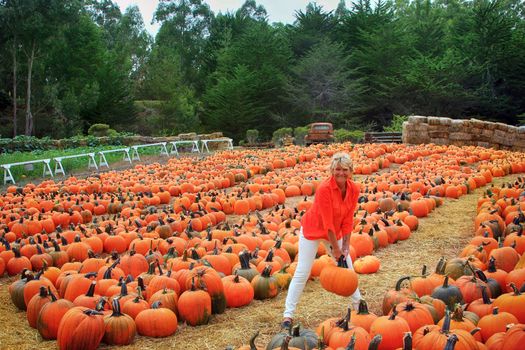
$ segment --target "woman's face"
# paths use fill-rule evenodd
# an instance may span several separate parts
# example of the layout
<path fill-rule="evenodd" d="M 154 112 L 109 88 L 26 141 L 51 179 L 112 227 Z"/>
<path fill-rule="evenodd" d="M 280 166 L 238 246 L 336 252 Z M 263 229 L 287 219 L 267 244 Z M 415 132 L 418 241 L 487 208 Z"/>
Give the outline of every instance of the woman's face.
<path fill-rule="evenodd" d="M 333 175 L 337 183 L 341 185 L 345 183 L 351 177 L 352 173 L 352 169 L 351 169 L 344 167 L 340 164 L 338 164 L 332 171 L 332 175 Z"/>

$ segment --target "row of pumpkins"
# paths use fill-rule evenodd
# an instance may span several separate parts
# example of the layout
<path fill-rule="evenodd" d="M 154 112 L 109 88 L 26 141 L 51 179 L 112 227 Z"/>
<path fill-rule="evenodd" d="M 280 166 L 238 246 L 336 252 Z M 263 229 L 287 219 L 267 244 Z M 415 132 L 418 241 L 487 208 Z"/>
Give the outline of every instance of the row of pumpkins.
<path fill-rule="evenodd" d="M 136 300 L 134 304 L 141 304 L 146 293 L 151 297 L 156 293 L 160 295 L 160 305 L 169 304 L 168 299 L 176 299 L 177 306 L 171 309 L 173 315 L 169 314 L 168 318 L 177 315 L 188 323 L 201 324 L 206 322 L 211 312 L 217 312 L 225 303 L 224 298 L 228 300 L 239 300 L 241 295 L 250 295 L 249 289 L 242 279 L 228 273 L 228 261 L 232 272 L 235 263 L 242 265 L 240 260 L 244 260 L 244 271 L 253 268 L 243 258 L 239 259 L 239 253 L 253 244 L 260 250 L 250 254 L 250 261 L 255 261 L 261 273 L 256 280 L 260 280 L 261 288 L 253 288 L 254 282 L 246 279 L 255 295 L 262 299 L 273 296 L 278 290 L 274 281 L 279 273 L 283 275 L 281 288 L 285 288 L 291 276 L 291 272 L 283 271 L 282 267 L 291 262 L 296 252 L 297 237 L 294 233 L 298 226 L 301 211 L 284 208 L 277 208 L 265 217 L 254 215 L 241 219 L 242 223 L 237 224 L 239 230 L 224 227 L 200 232 L 190 231 L 192 219 L 179 235 L 161 238 L 160 232 L 163 226 L 169 226 L 170 211 L 166 210 L 153 212 L 149 206 L 149 213 L 144 216 L 144 210 L 137 209 L 135 214 L 122 219 L 116 213 L 114 218 L 104 218 L 89 227 L 98 217 L 84 223 L 78 222 L 76 227 L 72 226 L 68 231 L 35 234 L 22 244 L 20 239 L 10 241 L 3 234 L 6 249 L 10 242 L 19 248 L 7 249 L 0 255 L 7 264 L 13 259 L 23 259 L 28 257 L 21 254 L 22 248 L 29 247 L 24 252 L 36 262 L 45 260 L 37 270 L 43 270 L 34 275 L 23 269 L 21 280 L 12 285 L 14 300 L 18 300 L 18 306 L 22 308 L 21 293 L 24 306 L 29 305 L 33 299 L 38 300 L 31 305 L 37 307 L 49 300 L 59 302 L 65 300 L 73 302 L 80 296 L 88 297 L 87 305 L 88 309 L 72 318 L 71 324 L 77 329 L 80 324 L 79 319 L 97 318 L 98 314 L 113 308 L 112 315 L 107 317 L 124 323 L 126 313 L 122 313 L 123 299 Z M 381 243 L 385 244 L 384 236 L 377 235 L 381 230 L 376 230 L 371 234 L 372 227 L 407 226 L 406 219 L 416 228 L 417 224 L 417 215 L 411 215 L 406 210 L 389 213 L 392 202 L 398 205 L 406 203 L 410 209 L 413 201 L 424 202 L 429 210 L 440 201 L 438 197 L 425 197 L 420 188 L 403 198 L 396 198 L 395 194 L 383 192 L 381 198 L 377 192 L 364 188 L 364 199 L 357 214 L 355 240 L 356 256 L 366 256 Z M 106 249 L 106 242 L 116 237 L 122 237 L 125 243 L 121 245 L 122 253 L 131 248 L 127 255 L 119 257 L 117 253 L 106 260 L 81 254 L 76 256 L 73 248 L 71 252 L 77 262 L 68 262 L 71 258 L 68 252 L 72 245 L 87 244 L 91 250 L 98 247 L 101 251 L 117 251 L 113 245 Z M 242 290 L 229 299 L 220 295 L 214 295 L 209 286 L 212 282 L 204 282 L 205 278 L 217 274 L 225 290 L 226 285 L 215 270 L 220 270 L 220 266 L 226 266 L 222 273 L 232 279 L 231 284 Z M 96 288 L 107 288 L 106 292 L 112 287 L 120 288 L 120 292 L 103 305 L 93 305 L 93 300 L 100 300 L 94 296 L 101 291 Z M 135 318 L 139 333 L 154 336 L 160 335 L 147 331 L 163 331 L 162 325 L 175 324 L 175 329 L 171 328 L 160 336 L 165 336 L 176 330 L 176 322 L 162 322 L 161 326 L 141 327 Z M 155 268 L 160 269 L 160 264 L 156 261 L 163 261 L 168 268 L 168 274 L 158 276 L 163 278 L 158 290 L 149 289 L 150 280 L 156 277 Z M 178 309 L 185 293 L 193 295 L 189 298 L 193 306 L 188 308 L 192 313 L 188 315 Z M 160 310 L 153 318 L 168 313 L 165 307 L 158 308 L 158 300 L 149 299 L 148 310 Z M 347 286 L 338 291 L 334 286 L 333 291 L 345 295 L 351 294 L 357 285 L 357 277 L 355 286 Z M 44 249 L 48 242 L 53 242 L 52 255 L 43 251 L 39 244 L 32 244 L 31 239 L 35 242 L 40 242 Z M 167 288 L 166 284 L 179 279 L 183 281 L 179 286 L 180 290 Z M 208 295 L 212 309 L 207 307 L 208 302 L 193 296 L 194 292 L 203 296 Z M 318 271 L 326 271 L 321 267 L 331 265 L 331 259 L 324 257 L 324 264 L 320 262 Z M 396 236 L 392 233 L 386 233 L 386 241 L 400 239 L 396 228 Z M 72 280 L 77 287 L 70 290 L 68 298 L 58 299 L 57 296 L 64 297 Z M 105 342 L 125 342 L 125 336 L 113 341 L 110 335 Z M 26 194 L 25 189 L 21 191 L 17 190 L 13 192 L 11 198 L 20 198 L 19 192 Z M 146 288 L 139 287 L 136 295 L 126 289 L 137 288 L 133 284 L 142 285 Z M 59 338 L 59 345 L 68 348 L 68 340 Z M 488 181 L 490 171 L 485 168 L 482 176 Z M 198 193 L 193 199 L 199 201 L 199 206 L 204 206 Z M 132 227 L 136 230 L 146 227 L 141 233 L 129 232 Z M 207 284 L 208 294 L 201 289 L 199 285 Z M 442 177 L 439 181 L 444 185 L 448 183 L 448 178 Z M 44 283 L 42 276 L 54 282 L 50 284 Z M 417 211 L 421 217 L 429 212 L 424 210 Z M 73 330 L 69 329 L 62 334 L 76 334 Z M 217 269 L 206 266 L 194 267 L 200 264 L 209 264 Z M 222 214 L 215 222 L 225 221 Z M 216 216 L 217 211 L 209 211 L 210 216 Z M 44 259 L 44 254 L 50 255 L 52 260 Z M 243 243 L 238 243 L 241 237 L 246 237 Z M 91 244 L 83 242 L 93 237 Z M 95 238 L 102 240 L 102 247 L 98 243 Z M 434 158 L 431 164 L 435 164 L 438 158 Z M 241 255 L 247 257 L 248 253 L 244 251 Z M 144 324 L 152 324 L 149 318 Z M 401 237 L 408 238 L 410 227 L 406 235 Z M 11 206 L 11 215 L 16 214 Z M 7 227 L 16 219 L 6 223 Z M 200 309 L 194 305 L 205 305 Z M 21 201 L 12 201 L 12 203 L 24 203 Z M 397 223 L 393 220 L 389 221 L 394 215 Z M 61 271 L 57 266 L 63 263 Z M 377 207 L 371 205 L 375 200 Z M 169 275 L 179 273 L 177 277 Z M 333 282 L 325 287 L 329 289 Z M 54 214 L 54 207 L 49 212 Z M 273 257 L 280 257 L 281 262 Z M 172 228 L 171 233 L 178 231 Z M 145 237 L 149 233 L 153 237 Z M 194 269 L 186 269 L 192 265 Z M 195 298 L 200 301 L 195 304 Z M 34 318 L 36 312 L 31 312 Z M 277 265 L 272 261 L 277 260 Z M 186 274 L 192 275 L 191 279 Z M 96 276 L 91 272 L 97 272 Z"/>
<path fill-rule="evenodd" d="M 382 310 L 384 317 L 369 312 L 365 301 L 361 300 L 359 310 L 349 310 L 343 318 L 332 318 L 321 322 L 315 331 L 301 330 L 297 327 L 276 335 L 266 349 L 271 349 L 276 347 L 306 349 L 425 349 L 514 350 L 522 349 L 525 338 L 525 238 L 522 234 L 525 217 L 522 212 L 525 207 L 525 179 L 518 178 L 516 182 L 488 189 L 478 201 L 474 230 L 475 235 L 457 258 L 447 261 L 440 259 L 433 273 L 427 273 L 424 265 L 421 276 L 413 277 L 407 276 L 400 279 L 393 290 L 388 291 L 384 296 Z M 250 345 L 238 350 L 257 350 L 253 339 Z"/>

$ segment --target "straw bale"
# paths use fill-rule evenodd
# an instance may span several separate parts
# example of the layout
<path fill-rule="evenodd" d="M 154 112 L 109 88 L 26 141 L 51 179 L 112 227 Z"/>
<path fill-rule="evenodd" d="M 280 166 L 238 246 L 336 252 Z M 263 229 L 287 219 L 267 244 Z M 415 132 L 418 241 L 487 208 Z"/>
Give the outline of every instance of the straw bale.
<path fill-rule="evenodd" d="M 451 124 L 449 129 L 451 132 L 464 131 L 466 127 L 466 124 L 464 120 L 452 120 Z"/>
<path fill-rule="evenodd" d="M 442 118 L 436 117 L 428 117 L 427 120 L 428 120 L 428 124 L 431 125 L 441 125 L 441 121 L 440 119 Z"/>
<path fill-rule="evenodd" d="M 452 140 L 470 140 L 472 139 L 472 135 L 470 133 L 460 132 L 451 132 L 449 135 L 449 139 Z"/>
<path fill-rule="evenodd" d="M 428 134 L 430 138 L 448 138 L 449 136 L 449 132 L 447 131 L 429 131 Z"/>
<path fill-rule="evenodd" d="M 480 147 L 490 148 L 490 144 L 491 143 L 487 142 L 478 141 L 476 145 Z"/>
<path fill-rule="evenodd" d="M 448 145 L 449 141 L 448 138 L 432 137 L 430 138 L 430 142 L 435 144 L 438 145 Z"/>
<path fill-rule="evenodd" d="M 419 124 L 426 123 L 428 122 L 428 118 L 423 116 L 409 116 L 408 121 L 411 124 Z"/>
<path fill-rule="evenodd" d="M 509 132 L 509 126 L 508 124 L 500 123 L 502 122 L 497 122 L 496 124 L 495 122 L 496 130 L 504 131 L 505 132 Z"/>
<path fill-rule="evenodd" d="M 525 134 L 525 126 L 519 126 L 518 129 L 518 133 L 521 134 Z"/>
<path fill-rule="evenodd" d="M 179 140 L 198 140 L 198 137 L 196 133 L 194 132 L 190 132 L 192 133 L 182 133 L 177 136 L 181 139 Z"/>
<path fill-rule="evenodd" d="M 487 125 L 485 124 L 492 124 L 473 118 L 472 117 L 469 121 L 470 126 L 474 126 L 476 127 L 483 128 Z"/>

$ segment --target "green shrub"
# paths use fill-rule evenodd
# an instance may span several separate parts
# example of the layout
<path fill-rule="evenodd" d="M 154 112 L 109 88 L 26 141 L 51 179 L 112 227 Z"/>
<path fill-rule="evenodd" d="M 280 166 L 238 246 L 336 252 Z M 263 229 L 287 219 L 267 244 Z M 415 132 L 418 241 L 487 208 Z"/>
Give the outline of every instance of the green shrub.
<path fill-rule="evenodd" d="M 90 126 L 90 128 L 88 130 L 88 135 L 91 135 L 99 137 L 104 136 L 108 136 L 108 133 L 110 129 L 109 126 L 110 125 L 98 123 Z"/>
<path fill-rule="evenodd" d="M 246 132 L 246 140 L 248 144 L 254 144 L 256 143 L 259 136 L 259 131 L 256 129 L 248 129 Z"/>
<path fill-rule="evenodd" d="M 294 132 L 295 144 L 300 145 L 304 145 L 305 143 L 304 139 L 305 137 L 308 133 L 308 127 L 306 126 L 295 127 Z"/>
<path fill-rule="evenodd" d="M 342 128 L 334 130 L 334 137 L 337 143 L 338 142 L 350 142 L 348 141 L 355 143 L 361 142 L 364 136 L 364 132 L 360 130 L 354 130 L 350 131 Z"/>
<path fill-rule="evenodd" d="M 276 146 L 281 146 L 283 138 L 287 136 L 291 137 L 293 134 L 293 129 L 289 127 L 287 128 L 282 128 L 278 129 L 273 132 L 272 141 Z"/>
<path fill-rule="evenodd" d="M 407 121 L 408 120 L 408 116 L 398 115 L 393 115 L 393 117 L 390 125 L 389 126 L 385 126 L 383 127 L 383 131 L 388 132 L 402 132 L 402 128 L 403 122 Z"/>

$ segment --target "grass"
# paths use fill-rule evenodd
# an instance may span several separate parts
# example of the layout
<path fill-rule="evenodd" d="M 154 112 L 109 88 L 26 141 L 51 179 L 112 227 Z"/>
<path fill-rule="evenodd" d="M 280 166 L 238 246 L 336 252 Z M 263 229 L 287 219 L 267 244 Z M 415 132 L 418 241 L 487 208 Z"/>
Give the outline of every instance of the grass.
<path fill-rule="evenodd" d="M 98 166 L 99 162 L 99 156 L 97 152 L 105 150 L 123 148 L 126 146 L 98 146 L 94 147 L 82 147 L 59 150 L 50 150 L 26 152 L 17 152 L 0 155 L 0 164 L 7 164 L 33 160 L 46 159 L 51 159 L 50 166 L 54 174 L 55 166 L 55 162 L 52 158 L 63 156 L 88 153 L 96 153 L 95 158 Z M 42 177 L 44 164 L 42 163 L 33 164 L 33 170 L 29 170 L 23 165 L 11 167 L 11 172 L 16 182 L 25 179 L 32 179 Z M 80 158 L 64 159 L 61 163 L 67 175 L 74 170 L 83 169 L 88 169 L 89 157 L 81 157 Z M 123 152 L 116 152 L 114 153 L 105 154 L 106 159 L 109 164 L 123 160 Z M 159 152 L 158 147 L 139 148 L 139 155 L 155 154 Z"/>

